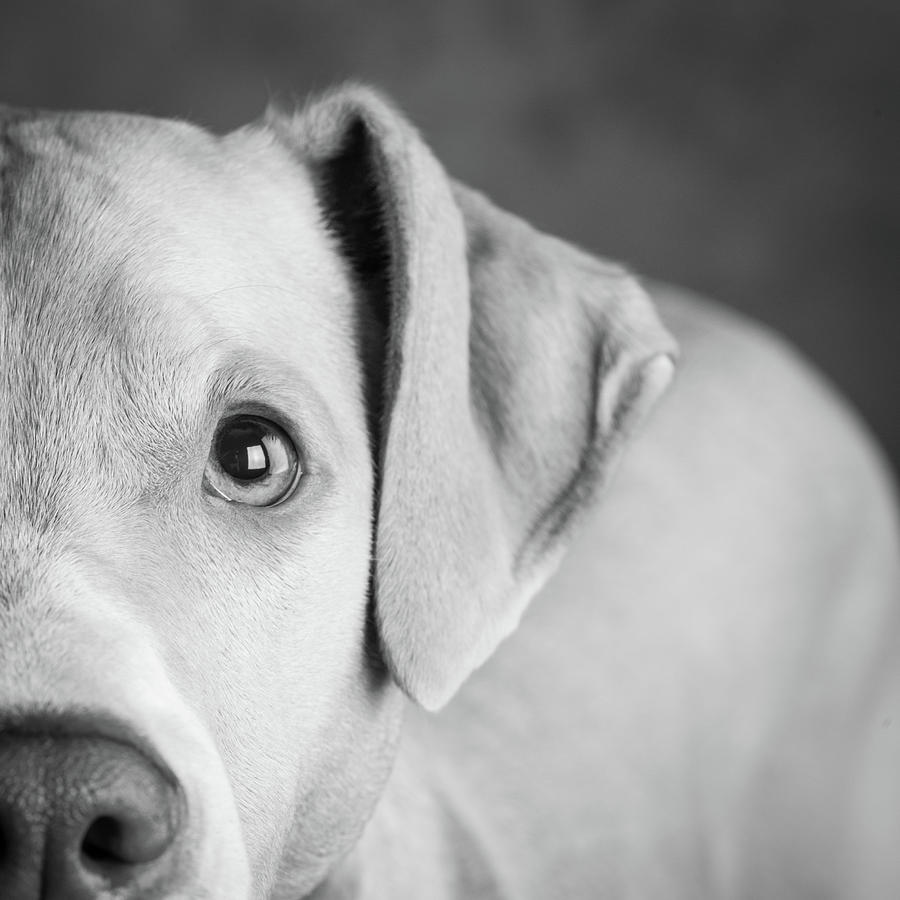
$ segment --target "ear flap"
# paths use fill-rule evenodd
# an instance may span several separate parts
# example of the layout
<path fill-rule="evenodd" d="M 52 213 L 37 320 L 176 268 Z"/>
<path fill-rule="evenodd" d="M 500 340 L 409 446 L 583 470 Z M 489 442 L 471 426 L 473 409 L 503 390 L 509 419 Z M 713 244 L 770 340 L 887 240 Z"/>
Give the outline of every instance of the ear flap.
<path fill-rule="evenodd" d="M 576 522 L 608 477 L 624 441 L 670 380 L 676 346 L 635 281 L 622 271 L 535 230 L 462 185 L 453 185 L 410 125 L 377 95 L 363 88 L 346 88 L 313 104 L 286 126 L 321 186 L 323 203 L 364 292 L 371 292 L 373 328 L 385 327 L 386 347 L 381 362 L 378 438 L 378 503 L 373 565 L 377 623 L 384 656 L 394 677 L 408 695 L 430 709 L 440 707 L 516 626 L 529 600 L 554 569 Z"/>

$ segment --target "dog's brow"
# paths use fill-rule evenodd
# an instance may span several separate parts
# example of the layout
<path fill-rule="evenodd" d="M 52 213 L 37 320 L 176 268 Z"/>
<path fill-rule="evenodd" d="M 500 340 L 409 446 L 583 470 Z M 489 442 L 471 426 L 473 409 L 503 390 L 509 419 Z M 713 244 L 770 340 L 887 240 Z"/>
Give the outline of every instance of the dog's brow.
<path fill-rule="evenodd" d="M 206 411 L 212 415 L 235 403 L 255 399 L 269 403 L 284 395 L 289 397 L 297 392 L 297 379 L 303 379 L 300 373 L 286 371 L 288 366 L 255 358 L 245 351 L 239 351 L 231 354 L 211 372 L 206 384 Z"/>
<path fill-rule="evenodd" d="M 272 393 L 272 386 L 258 371 L 250 371 L 231 362 L 228 366 L 216 369 L 207 382 L 206 411 L 210 414 L 216 414 L 223 408 L 238 399 L 252 396 L 265 398 Z"/>
<path fill-rule="evenodd" d="M 207 420 L 213 420 L 228 410 L 256 406 L 268 407 L 295 420 L 311 450 L 319 455 L 331 456 L 341 444 L 339 431 L 328 404 L 320 391 L 306 374 L 288 361 L 268 359 L 246 350 L 233 351 L 207 378 L 204 415 Z"/>

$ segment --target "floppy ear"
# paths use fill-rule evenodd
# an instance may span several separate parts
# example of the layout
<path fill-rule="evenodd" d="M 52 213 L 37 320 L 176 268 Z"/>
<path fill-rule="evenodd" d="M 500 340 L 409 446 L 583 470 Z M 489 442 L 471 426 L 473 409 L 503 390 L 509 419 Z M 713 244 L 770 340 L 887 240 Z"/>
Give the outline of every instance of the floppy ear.
<path fill-rule="evenodd" d="M 440 707 L 515 627 L 528 602 L 553 570 L 581 512 L 594 501 L 629 433 L 670 381 L 675 347 L 637 283 L 623 271 L 538 232 L 469 189 L 451 182 L 411 126 L 375 92 L 352 86 L 326 96 L 284 124 L 318 183 L 322 205 L 369 305 L 370 329 L 383 332 L 384 350 L 376 356 L 377 519 L 373 563 L 376 619 L 383 653 L 393 676 L 408 695 L 430 709 Z"/>

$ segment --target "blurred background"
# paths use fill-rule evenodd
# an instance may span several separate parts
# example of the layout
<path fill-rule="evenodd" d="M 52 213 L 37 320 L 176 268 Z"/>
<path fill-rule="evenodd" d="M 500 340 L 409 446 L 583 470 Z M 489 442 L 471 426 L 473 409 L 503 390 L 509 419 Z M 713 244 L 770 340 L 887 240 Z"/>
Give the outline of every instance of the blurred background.
<path fill-rule="evenodd" d="M 190 118 L 222 131 L 256 117 L 272 97 L 291 100 L 346 78 L 370 81 L 388 91 L 417 124 L 449 171 L 540 226 L 650 275 L 681 283 L 746 312 L 785 332 L 851 398 L 900 467 L 900 252 L 900 3 L 895 0 L 630 0 L 624 3 L 599 0 L 483 0 L 287 2 L 283 0 L 69 0 L 53 4 L 32 0 L 0 0 L 0 98 L 12 104 L 69 108 L 112 108 Z"/>

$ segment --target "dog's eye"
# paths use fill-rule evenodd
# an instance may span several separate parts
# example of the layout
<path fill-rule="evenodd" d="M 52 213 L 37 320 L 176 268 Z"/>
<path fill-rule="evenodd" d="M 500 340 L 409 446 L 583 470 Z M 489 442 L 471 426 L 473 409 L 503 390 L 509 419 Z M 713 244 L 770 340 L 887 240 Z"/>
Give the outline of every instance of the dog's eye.
<path fill-rule="evenodd" d="M 291 440 L 279 426 L 267 419 L 250 415 L 239 415 L 224 419 L 219 423 L 211 447 L 203 479 L 204 491 L 229 501 L 256 506 L 272 506 L 284 501 L 294 490 L 301 474 L 297 452 Z"/>

